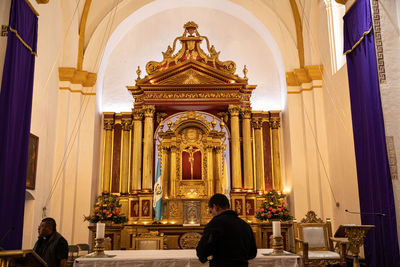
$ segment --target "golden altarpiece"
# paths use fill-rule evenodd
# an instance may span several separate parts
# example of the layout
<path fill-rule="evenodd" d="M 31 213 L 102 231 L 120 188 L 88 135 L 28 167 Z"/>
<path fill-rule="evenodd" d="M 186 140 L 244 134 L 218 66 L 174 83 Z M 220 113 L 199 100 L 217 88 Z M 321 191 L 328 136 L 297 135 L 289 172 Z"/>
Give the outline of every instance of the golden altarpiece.
<path fill-rule="evenodd" d="M 255 218 L 255 212 L 262 200 L 260 193 L 271 188 L 282 191 L 279 141 L 280 111 L 260 112 L 252 111 L 250 100 L 251 95 L 256 86 L 248 84 L 246 66 L 243 70 L 244 78 L 236 76 L 236 64 L 232 61 L 219 61 L 219 54 L 210 43 L 207 37 L 199 35 L 195 22 L 189 22 L 184 25 L 184 34 L 175 39 L 172 48 L 168 46 L 161 62 L 149 61 L 146 66 L 147 77 L 140 78 L 141 72 L 138 67 L 135 86 L 127 86 L 134 99 L 134 107 L 132 112 L 116 113 L 104 113 L 104 137 L 102 183 L 102 194 L 112 193 L 118 195 L 129 220 L 121 234 L 121 248 L 132 248 L 134 235 L 151 231 L 158 231 L 164 234 L 167 248 L 178 248 L 182 237 L 189 233 L 200 233 L 211 218 L 207 205 L 208 199 L 215 193 L 222 193 L 230 196 L 233 209 L 237 211 L 240 217 L 248 221 L 254 229 L 259 247 L 268 246 L 266 232 L 267 227 Z M 163 193 L 163 217 L 160 223 L 155 223 L 152 206 L 154 175 L 158 160 L 161 164 L 161 174 Z M 208 53 L 204 52 L 201 45 L 207 47 Z M 176 53 L 177 46 L 182 46 Z"/>

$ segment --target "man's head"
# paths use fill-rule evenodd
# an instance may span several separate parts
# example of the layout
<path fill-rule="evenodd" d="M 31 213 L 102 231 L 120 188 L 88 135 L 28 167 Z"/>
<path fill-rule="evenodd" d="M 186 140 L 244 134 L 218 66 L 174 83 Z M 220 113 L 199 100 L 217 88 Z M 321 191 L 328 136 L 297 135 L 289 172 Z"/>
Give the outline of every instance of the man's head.
<path fill-rule="evenodd" d="M 56 223 L 54 219 L 49 217 L 45 218 L 44 218 L 41 223 L 38 230 L 39 232 L 39 236 L 42 237 L 48 237 L 53 234 L 56 230 Z"/>
<path fill-rule="evenodd" d="M 221 194 L 214 194 L 210 199 L 208 203 L 209 210 L 213 217 L 217 215 L 218 215 L 224 211 L 228 210 L 230 207 L 229 201 L 227 197 L 225 195 Z"/>

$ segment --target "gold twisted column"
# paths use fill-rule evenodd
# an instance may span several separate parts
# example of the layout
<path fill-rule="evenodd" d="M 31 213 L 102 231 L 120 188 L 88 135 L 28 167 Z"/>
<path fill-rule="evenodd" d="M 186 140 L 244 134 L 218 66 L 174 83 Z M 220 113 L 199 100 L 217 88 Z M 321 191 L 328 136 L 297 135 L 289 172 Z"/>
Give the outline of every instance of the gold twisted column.
<path fill-rule="evenodd" d="M 132 166 L 132 171 L 131 192 L 136 193 L 141 190 L 142 165 L 142 128 L 143 110 L 132 110 L 133 120 L 133 139 Z"/>
<path fill-rule="evenodd" d="M 170 190 L 170 197 L 174 198 L 175 196 L 176 198 L 176 189 L 177 171 L 177 149 L 174 145 L 172 148 L 171 146 L 170 163 L 170 179 L 171 183 Z"/>
<path fill-rule="evenodd" d="M 121 173 L 120 177 L 121 181 L 121 194 L 128 194 L 128 188 L 130 173 L 129 167 L 130 151 L 131 130 L 132 122 L 131 113 L 123 112 L 125 113 L 122 113 L 121 121 L 122 131 L 122 137 L 121 166 Z"/>
<path fill-rule="evenodd" d="M 149 192 L 152 190 L 153 168 L 153 141 L 154 127 L 153 120 L 155 109 L 154 105 L 149 105 L 143 107 L 145 119 L 144 124 L 143 152 L 143 171 L 142 190 L 145 192 Z"/>
<path fill-rule="evenodd" d="M 114 122 L 115 124 L 114 117 L 114 113 L 104 113 L 104 146 L 103 150 L 104 152 L 103 156 L 102 185 L 102 193 L 110 193 L 110 188 L 111 174 L 112 168 L 111 170 L 112 158 L 113 136 Z"/>
<path fill-rule="evenodd" d="M 244 186 L 245 190 L 249 191 L 253 191 L 254 189 L 253 168 L 253 162 L 251 142 L 251 109 L 249 108 L 245 108 L 247 109 L 242 109 L 242 123 L 243 147 L 244 167 L 243 165 L 244 177 Z"/>
<path fill-rule="evenodd" d="M 229 105 L 228 109 L 231 116 L 231 150 L 232 156 L 231 154 L 232 162 L 232 187 L 233 191 L 240 191 L 242 188 L 241 175 L 242 177 L 241 170 L 240 138 L 239 133 L 239 106 L 235 105 Z"/>
<path fill-rule="evenodd" d="M 262 119 L 252 120 L 253 128 L 254 128 L 255 150 L 255 155 L 257 155 L 255 160 L 256 170 L 256 191 L 259 192 L 263 192 L 265 189 L 264 171 L 263 156 L 263 148 L 262 127 Z"/>
<path fill-rule="evenodd" d="M 274 117 L 276 118 L 271 118 L 269 122 L 272 134 L 272 152 L 273 158 L 272 156 L 273 164 L 273 188 L 278 191 L 282 191 L 283 189 L 281 178 L 281 174 L 280 153 L 280 143 L 279 138 L 280 118 L 278 117 Z"/>
<path fill-rule="evenodd" d="M 207 171 L 208 189 L 208 195 L 210 196 L 214 195 L 214 169 L 213 165 L 214 159 L 213 147 L 212 146 L 208 146 L 206 149 L 207 155 Z"/>

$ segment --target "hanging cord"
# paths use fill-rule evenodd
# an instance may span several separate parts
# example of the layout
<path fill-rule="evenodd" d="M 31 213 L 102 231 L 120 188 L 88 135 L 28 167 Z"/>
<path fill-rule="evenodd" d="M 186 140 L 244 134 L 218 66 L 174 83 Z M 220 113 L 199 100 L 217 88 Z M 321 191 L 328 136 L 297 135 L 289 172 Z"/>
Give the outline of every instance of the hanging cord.
<path fill-rule="evenodd" d="M 71 136 L 68 140 L 66 149 L 64 153 L 63 157 L 57 170 L 56 175 L 48 196 L 44 205 L 44 209 L 47 206 L 53 195 L 57 186 L 60 181 L 63 172 L 65 168 L 65 164 L 68 159 L 71 152 L 76 141 L 82 122 L 87 110 L 87 108 L 90 102 L 90 96 L 85 94 L 81 103 L 79 112 L 77 118 L 74 123 L 74 125 Z M 116 0 L 117 2 L 113 9 L 112 13 L 107 23 L 106 30 L 106 34 L 104 34 L 101 43 L 99 47 L 99 51 L 97 54 L 96 59 L 93 64 L 95 66 L 99 59 L 101 49 L 106 39 L 108 39 L 111 33 L 113 23 L 115 19 L 115 15 L 119 4 L 121 0 Z M 82 114 L 82 109 L 83 105 L 85 107 Z M 88 93 L 92 93 L 95 91 L 91 91 Z M 94 90 L 94 88 L 91 89 Z"/>
<path fill-rule="evenodd" d="M 330 188 L 331 193 L 337 207 L 340 205 L 335 196 L 334 190 L 333 190 L 330 177 L 327 171 L 326 165 L 321 153 L 320 149 L 316 135 L 316 129 L 312 125 L 309 114 L 308 115 L 307 109 L 304 108 L 304 111 L 307 122 L 309 124 L 318 155 L 319 158 L 322 165 L 326 180 Z M 341 121 L 341 126 L 346 130 L 347 134 L 352 136 L 352 131 L 346 125 L 344 121 L 344 113 L 339 111 L 336 102 L 332 96 L 330 91 L 331 89 L 321 70 L 319 70 L 326 89 L 327 94 L 337 113 L 338 113 L 342 116 L 338 116 Z M 305 15 L 305 9 L 303 4 L 300 0 L 299 2 L 301 9 L 302 22 L 306 27 L 309 34 L 311 32 L 310 28 L 310 24 L 308 19 Z M 316 49 L 314 37 L 313 39 L 312 35 L 309 39 L 310 41 L 311 50 L 318 51 L 321 56 L 319 49 Z M 324 61 L 326 62 L 326 58 L 321 57 L 321 59 L 325 59 Z M 304 100 L 302 99 L 303 107 L 304 105 Z"/>
<path fill-rule="evenodd" d="M 62 42 L 59 49 L 58 50 L 57 55 L 53 63 L 49 73 L 46 80 L 45 84 L 43 87 L 43 92 L 39 93 L 39 99 L 36 105 L 39 107 L 47 90 L 49 82 L 51 78 L 57 64 L 61 55 L 61 51 L 62 52 L 68 35 L 72 24 L 74 20 L 75 15 L 77 12 L 81 0 L 78 0 L 78 3 L 77 3 L 70 21 Z"/>

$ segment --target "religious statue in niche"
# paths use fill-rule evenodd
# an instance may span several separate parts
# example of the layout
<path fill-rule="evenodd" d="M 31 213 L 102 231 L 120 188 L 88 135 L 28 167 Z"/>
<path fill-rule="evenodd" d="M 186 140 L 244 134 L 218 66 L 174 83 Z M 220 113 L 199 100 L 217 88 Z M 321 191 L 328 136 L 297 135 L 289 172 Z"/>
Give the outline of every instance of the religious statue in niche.
<path fill-rule="evenodd" d="M 238 214 L 239 215 L 243 215 L 242 204 L 242 199 L 236 199 L 235 202 L 235 210 Z"/>
<path fill-rule="evenodd" d="M 198 146 L 202 139 L 203 135 L 200 129 L 195 127 L 189 127 L 184 129 L 182 133 L 182 140 L 185 146 L 182 150 L 182 180 L 201 180 L 202 178 L 201 161 L 202 163 L 202 154 L 201 150 Z"/>
<path fill-rule="evenodd" d="M 150 216 L 149 212 L 150 210 L 150 201 L 148 200 L 143 200 L 142 203 L 142 216 Z"/>
<path fill-rule="evenodd" d="M 246 202 L 246 214 L 250 216 L 254 215 L 254 200 L 250 199 L 247 199 Z"/>
<path fill-rule="evenodd" d="M 185 180 L 201 180 L 201 152 L 199 148 L 191 146 L 190 146 L 182 150 L 182 179 Z"/>
<path fill-rule="evenodd" d="M 137 200 L 132 200 L 131 203 L 131 217 L 138 217 L 139 215 L 139 201 Z"/>

